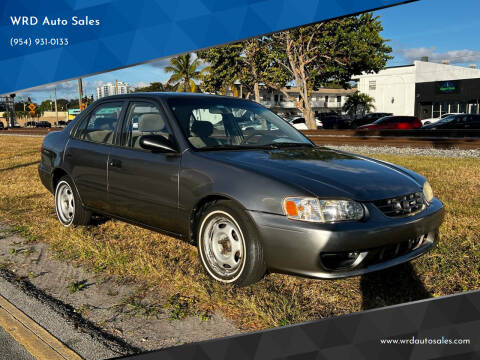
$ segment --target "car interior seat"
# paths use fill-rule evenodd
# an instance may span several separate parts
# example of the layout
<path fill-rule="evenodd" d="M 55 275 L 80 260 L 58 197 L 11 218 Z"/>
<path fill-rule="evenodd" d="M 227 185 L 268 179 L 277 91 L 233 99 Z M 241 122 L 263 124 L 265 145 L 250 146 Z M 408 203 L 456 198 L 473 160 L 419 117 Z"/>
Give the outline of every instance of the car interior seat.
<path fill-rule="evenodd" d="M 140 149 L 140 137 L 144 135 L 157 135 L 162 136 L 171 141 L 171 137 L 168 130 L 167 130 L 165 121 L 162 116 L 158 113 L 144 113 L 138 116 L 138 130 L 132 130 L 132 143 L 135 145 L 132 147 Z"/>
<path fill-rule="evenodd" d="M 98 143 L 111 143 L 113 139 L 113 134 L 117 120 L 116 118 L 96 118 L 94 123 L 95 129 L 90 131 L 89 132 L 88 128 L 85 136 L 86 140 Z"/>
<path fill-rule="evenodd" d="M 213 133 L 214 129 L 212 123 L 208 121 L 194 121 L 190 129 L 191 135 L 188 140 L 196 147 L 199 148 L 210 146 L 215 146 L 220 144 L 217 139 L 210 137 Z"/>

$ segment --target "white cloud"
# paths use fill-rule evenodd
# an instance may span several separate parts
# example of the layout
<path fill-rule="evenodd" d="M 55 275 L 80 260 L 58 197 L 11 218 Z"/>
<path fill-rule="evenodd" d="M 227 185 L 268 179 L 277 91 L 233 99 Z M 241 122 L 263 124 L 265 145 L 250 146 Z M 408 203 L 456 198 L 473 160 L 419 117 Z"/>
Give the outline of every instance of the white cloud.
<path fill-rule="evenodd" d="M 147 82 L 139 81 L 141 82 L 137 82 L 132 85 L 133 88 L 144 87 L 148 86 L 151 84 Z"/>
<path fill-rule="evenodd" d="M 417 48 L 411 48 L 395 50 L 397 51 L 395 52 L 403 56 L 402 57 L 411 62 L 415 60 L 420 60 L 423 56 L 428 56 L 429 61 L 436 62 L 442 62 L 443 60 L 447 60 L 452 64 L 475 63 L 480 62 L 480 51 L 474 50 L 465 49 L 461 50 L 453 50 L 445 52 L 437 52 L 436 47 L 421 47 Z"/>

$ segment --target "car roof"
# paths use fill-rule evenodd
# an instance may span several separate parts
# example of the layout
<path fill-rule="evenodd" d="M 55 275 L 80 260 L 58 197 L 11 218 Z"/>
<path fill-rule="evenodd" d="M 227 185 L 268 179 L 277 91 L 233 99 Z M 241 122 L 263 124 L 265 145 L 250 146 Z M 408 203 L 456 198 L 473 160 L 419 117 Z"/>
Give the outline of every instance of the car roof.
<path fill-rule="evenodd" d="M 136 92 L 134 93 L 122 94 L 103 97 L 99 100 L 127 99 L 137 97 L 146 97 L 167 98 L 180 97 L 184 97 L 188 98 L 189 97 L 196 98 L 200 97 L 213 98 L 236 99 L 240 100 L 249 101 L 241 98 L 236 98 L 229 96 L 224 96 L 212 94 L 198 93 L 176 92 Z"/>

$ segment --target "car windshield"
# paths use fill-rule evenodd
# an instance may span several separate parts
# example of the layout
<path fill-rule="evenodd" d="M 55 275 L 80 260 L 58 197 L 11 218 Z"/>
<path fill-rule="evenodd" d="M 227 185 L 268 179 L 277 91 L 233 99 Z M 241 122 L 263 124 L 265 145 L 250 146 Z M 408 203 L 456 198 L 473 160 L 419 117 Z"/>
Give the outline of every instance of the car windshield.
<path fill-rule="evenodd" d="M 192 96 L 184 97 L 171 97 L 167 101 L 183 131 L 185 136 L 194 148 L 205 150 L 263 148 L 276 148 L 294 146 L 305 146 L 312 147 L 313 145 L 307 138 L 282 119 L 264 107 L 254 102 L 232 98 Z"/>

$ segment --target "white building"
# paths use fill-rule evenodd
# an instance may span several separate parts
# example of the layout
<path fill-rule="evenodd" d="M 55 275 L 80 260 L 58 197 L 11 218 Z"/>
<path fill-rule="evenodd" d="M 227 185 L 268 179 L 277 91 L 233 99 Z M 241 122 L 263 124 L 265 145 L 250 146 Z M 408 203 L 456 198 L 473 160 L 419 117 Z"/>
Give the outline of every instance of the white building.
<path fill-rule="evenodd" d="M 386 68 L 375 74 L 363 74 L 352 78 L 358 82 L 358 88 L 360 92 L 370 95 L 375 101 L 375 111 L 392 113 L 396 115 L 403 115 L 416 116 L 422 119 L 436 116 L 450 112 L 461 112 L 478 113 L 479 107 L 480 91 L 476 92 L 474 88 L 480 88 L 480 70 L 473 67 L 465 67 L 422 61 L 416 61 L 411 65 Z"/>
<path fill-rule="evenodd" d="M 333 112 L 342 113 L 342 108 L 349 94 L 356 91 L 355 89 L 337 89 L 323 88 L 316 91 L 312 91 L 311 98 L 311 102 L 312 110 L 316 113 Z M 287 97 L 280 91 L 262 88 L 260 92 L 261 98 L 261 104 L 279 114 L 288 115 L 302 115 L 293 101 Z M 284 89 L 290 97 L 298 101 L 300 100 L 300 95 L 298 89 L 294 87 Z"/>
<path fill-rule="evenodd" d="M 126 94 L 128 93 L 130 88 L 128 84 L 123 82 L 117 82 L 117 85 L 115 86 L 116 85 L 110 82 L 96 88 L 96 91 L 97 99 L 108 96 L 112 95 L 121 94 Z"/>

